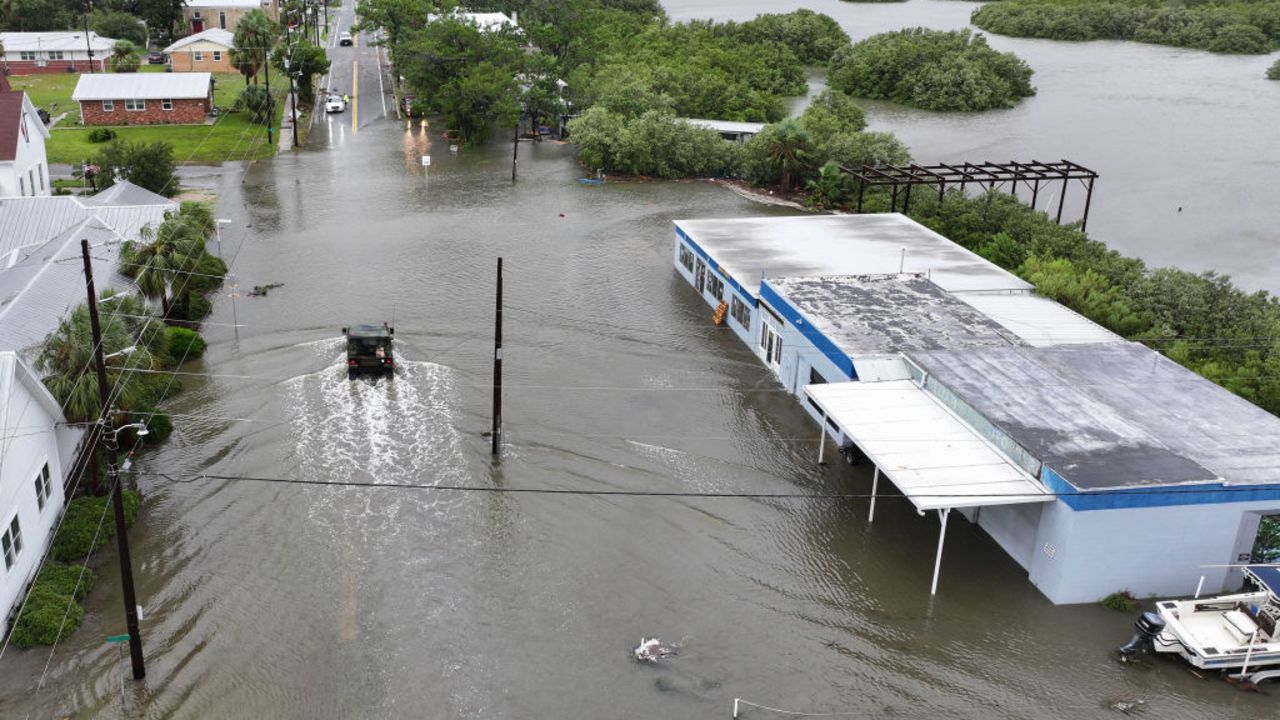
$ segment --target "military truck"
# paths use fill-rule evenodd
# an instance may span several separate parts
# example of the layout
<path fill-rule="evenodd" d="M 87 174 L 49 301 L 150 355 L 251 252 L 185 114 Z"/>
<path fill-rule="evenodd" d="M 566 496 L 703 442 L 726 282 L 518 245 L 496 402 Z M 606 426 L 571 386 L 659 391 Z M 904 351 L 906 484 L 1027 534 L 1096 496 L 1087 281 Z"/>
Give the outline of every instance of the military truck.
<path fill-rule="evenodd" d="M 354 325 L 342 328 L 343 333 L 347 340 L 347 366 L 349 375 L 365 373 L 390 375 L 394 371 L 393 342 L 394 329 L 385 323 L 379 325 Z"/>

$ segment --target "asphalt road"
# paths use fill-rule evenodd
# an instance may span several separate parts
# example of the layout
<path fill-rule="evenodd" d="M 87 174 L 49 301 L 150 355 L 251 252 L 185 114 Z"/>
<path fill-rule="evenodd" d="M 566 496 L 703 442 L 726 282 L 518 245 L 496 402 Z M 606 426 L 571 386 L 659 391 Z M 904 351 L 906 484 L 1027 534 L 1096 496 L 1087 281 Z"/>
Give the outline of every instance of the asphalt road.
<path fill-rule="evenodd" d="M 348 30 L 356 21 L 354 0 L 345 0 L 332 20 L 326 48 L 331 64 L 330 73 L 321 79 L 317 96 L 323 96 L 323 89 L 328 88 L 333 92 L 350 96 L 350 103 L 343 113 L 316 113 L 316 125 L 308 143 L 314 146 L 342 144 L 348 134 L 355 134 L 370 123 L 396 114 L 389 78 L 384 77 L 385 51 L 374 44 L 374 36 L 368 33 L 355 33 L 351 47 L 338 45 L 339 34 Z"/>

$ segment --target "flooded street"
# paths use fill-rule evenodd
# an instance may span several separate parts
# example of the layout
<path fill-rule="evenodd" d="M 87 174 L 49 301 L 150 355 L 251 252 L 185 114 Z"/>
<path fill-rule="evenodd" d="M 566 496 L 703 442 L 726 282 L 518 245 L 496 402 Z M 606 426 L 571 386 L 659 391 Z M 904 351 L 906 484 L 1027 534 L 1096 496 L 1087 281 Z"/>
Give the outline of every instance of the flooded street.
<path fill-rule="evenodd" d="M 727 718 L 735 697 L 786 710 L 880 718 L 1115 718 L 1111 702 L 1145 700 L 1144 714 L 1164 720 L 1270 717 L 1277 701 L 1194 675 L 1171 661 L 1123 667 L 1111 658 L 1134 618 L 1093 605 L 1053 607 L 991 538 L 956 515 L 949 528 L 938 596 L 928 595 L 939 522 L 895 495 L 882 497 L 870 526 L 866 499 L 595 496 L 485 492 L 454 487 L 792 494 L 869 493 L 870 467 L 817 466 L 816 427 L 737 338 L 711 324 L 710 310 L 672 269 L 673 219 L 782 213 L 706 182 L 585 185 L 566 145 L 522 143 L 519 182 L 511 184 L 509 144 L 451 153 L 441 137 L 362 113 L 359 132 L 320 130 L 311 150 L 193 180 L 218 191 L 224 250 L 237 280 L 215 302 L 204 360 L 184 366 L 184 391 L 166 406 L 177 428 L 171 440 L 138 461 L 145 510 L 131 534 L 148 663 L 147 680 L 120 687 L 129 662 L 102 641 L 123 626 L 114 551 L 102 550 L 83 626 L 55 648 L 8 652 L 0 676 L 0 718 Z M 1102 141 L 1069 115 L 1055 131 L 1032 120 L 1064 111 L 1051 89 L 1064 79 L 1017 45 L 1036 70 L 1041 96 L 1003 115 L 945 118 L 877 107 L 870 115 L 876 128 L 900 132 L 921 160 L 1070 157 L 1103 173 L 1091 227 L 1115 246 L 1155 262 L 1218 267 L 1256 285 L 1275 284 L 1274 207 L 1217 182 L 1250 141 L 1254 191 L 1275 186 L 1280 169 L 1263 136 L 1184 127 L 1189 137 L 1219 137 L 1198 161 L 1185 144 L 1168 151 L 1214 175 L 1182 216 L 1197 229 L 1182 231 L 1134 204 L 1145 193 L 1168 205 L 1196 183 L 1135 185 L 1114 146 L 1147 153 L 1123 137 Z M 390 381 L 347 380 L 340 327 L 393 321 L 399 369 Z M 489 455 L 495 260 L 505 258 L 505 447 L 499 463 Z M 921 6 L 966 17 L 973 5 L 914 1 L 901 8 L 845 6 L 898 28 Z M 1145 117 L 1152 144 L 1176 113 L 1158 99 L 1137 115 L 1111 120 L 1123 134 Z M 642 666 L 630 654 L 642 636 L 656 635 L 681 647 L 670 662 Z M 1116 44 L 1115 53 L 1137 58 L 1182 51 Z M 734 14 L 789 10 L 791 3 L 733 4 Z M 1134 73 L 1154 93 L 1179 93 L 1164 78 Z M 710 3 L 670 3 L 673 16 L 702 15 Z M 1229 109 L 1195 112 L 1206 127 L 1230 121 Z M 1206 71 L 1247 60 L 1194 54 Z M 1100 77 L 1093 92 L 1134 95 Z M 965 140 L 1002 121 L 989 144 Z M 1094 64 L 1112 45 L 1069 57 Z M 1245 115 L 1269 122 L 1257 98 Z M 268 283 L 283 283 L 263 298 L 247 293 Z"/>

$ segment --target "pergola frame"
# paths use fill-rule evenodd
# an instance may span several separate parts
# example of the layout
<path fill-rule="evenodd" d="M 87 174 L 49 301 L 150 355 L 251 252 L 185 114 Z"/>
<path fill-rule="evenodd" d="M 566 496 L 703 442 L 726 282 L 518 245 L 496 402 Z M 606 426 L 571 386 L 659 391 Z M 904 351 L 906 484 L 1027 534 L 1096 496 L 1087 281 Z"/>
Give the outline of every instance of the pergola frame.
<path fill-rule="evenodd" d="M 1079 181 L 1086 189 L 1086 197 L 1081 226 L 1082 231 L 1086 229 L 1094 183 L 1098 177 L 1097 173 L 1076 163 L 1064 159 L 1056 162 L 993 162 L 923 165 L 873 167 L 866 164 L 857 170 L 839 166 L 841 171 L 859 180 L 856 209 L 859 214 L 863 211 L 864 194 L 867 187 L 889 187 L 891 194 L 891 211 L 897 213 L 900 193 L 902 197 L 901 212 L 908 213 L 913 186 L 921 185 L 936 189 L 940 200 L 949 186 L 958 187 L 963 191 L 972 183 L 991 192 L 1007 183 L 1011 194 L 1017 196 L 1019 183 L 1031 190 L 1031 207 L 1036 208 L 1041 188 L 1044 183 L 1061 182 L 1061 190 L 1058 197 L 1055 220 L 1061 225 L 1066 192 L 1072 181 Z"/>

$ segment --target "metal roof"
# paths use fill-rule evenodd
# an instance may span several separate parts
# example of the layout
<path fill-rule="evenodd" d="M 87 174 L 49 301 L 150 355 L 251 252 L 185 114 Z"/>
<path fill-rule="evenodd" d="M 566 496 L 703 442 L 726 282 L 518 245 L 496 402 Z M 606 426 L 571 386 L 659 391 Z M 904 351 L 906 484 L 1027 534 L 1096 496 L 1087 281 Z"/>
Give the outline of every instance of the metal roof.
<path fill-rule="evenodd" d="M 723 133 L 748 134 L 759 134 L 766 125 L 762 123 L 692 118 L 682 118 L 683 121 L 692 125 L 708 128 Z"/>
<path fill-rule="evenodd" d="M 52 31 L 50 32 L 0 32 L 0 42 L 7 56 L 23 51 L 86 51 L 86 41 L 84 32 Z M 89 35 L 89 43 L 95 51 L 111 51 L 118 40 L 100 36 L 90 30 Z"/>
<path fill-rule="evenodd" d="M 978 311 L 943 290 L 922 275 L 895 274 L 768 278 L 764 282 L 803 315 L 806 320 L 852 359 L 862 355 L 879 355 L 910 350 L 949 349 L 997 345 L 1023 344 L 1018 338 Z"/>
<path fill-rule="evenodd" d="M 1280 419 L 1137 342 L 1042 347 L 993 347 L 907 353 L 910 359 L 1014 441 L 1077 488 L 1096 489 L 1223 482 L 1229 484 L 1280 484 Z"/>
<path fill-rule="evenodd" d="M 1041 296 L 1028 294 L 978 293 L 962 293 L 955 296 L 1012 332 L 1028 344 L 1035 346 L 1113 342 L 1122 342 L 1123 338 L 1057 302 Z"/>
<path fill-rule="evenodd" d="M 1045 502 L 1054 499 L 1042 485 L 910 380 L 869 383 L 849 382 L 805 386 L 805 393 L 920 510 Z"/>
<path fill-rule="evenodd" d="M 180 39 L 164 49 L 163 53 L 170 53 L 199 42 L 211 42 L 229 48 L 233 48 L 234 33 L 221 28 L 211 28 Z"/>
<path fill-rule="evenodd" d="M 211 72 L 174 72 L 170 73 L 106 73 L 81 75 L 72 97 L 76 101 L 115 99 L 186 99 L 207 97 L 211 91 Z"/>
<path fill-rule="evenodd" d="M 678 232 L 696 244 L 750 292 L 758 294 L 761 276 L 780 277 L 906 273 L 924 273 L 940 287 L 951 292 L 990 291 L 1029 292 L 1032 285 L 900 213 L 883 214 L 782 216 L 674 221 Z"/>

